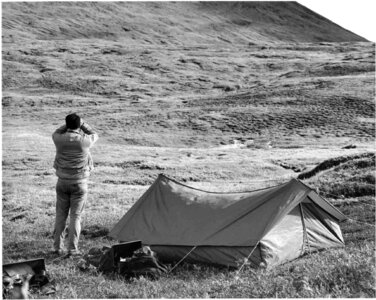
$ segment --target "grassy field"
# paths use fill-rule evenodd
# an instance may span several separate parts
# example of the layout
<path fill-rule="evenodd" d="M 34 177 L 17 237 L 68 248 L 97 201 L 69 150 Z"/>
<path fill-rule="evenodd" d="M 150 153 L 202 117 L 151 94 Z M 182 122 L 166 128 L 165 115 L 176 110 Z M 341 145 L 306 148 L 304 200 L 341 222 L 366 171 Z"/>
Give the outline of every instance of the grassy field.
<path fill-rule="evenodd" d="M 114 275 L 106 276 L 94 270 L 84 272 L 77 268 L 77 259 L 70 259 L 53 261 L 55 257 L 49 253 L 51 249 L 54 218 L 55 177 L 51 165 L 54 149 L 48 138 L 38 134 L 4 133 L 3 138 L 8 149 L 3 155 L 3 261 L 8 262 L 45 256 L 49 273 L 58 285 L 58 291 L 51 298 L 145 298 L 266 297 L 375 297 L 374 227 L 349 220 L 341 224 L 347 248 L 330 250 L 306 255 L 293 262 L 268 270 L 253 270 L 246 267 L 239 275 L 234 271 L 199 265 L 184 265 L 157 280 L 141 278 L 128 281 Z M 90 181 L 90 194 L 84 217 L 81 248 L 85 253 L 92 247 L 110 245 L 116 242 L 106 237 L 108 231 L 143 193 L 159 172 L 165 173 L 191 185 L 216 191 L 238 191 L 274 185 L 296 176 L 294 170 L 283 168 L 274 162 L 275 158 L 291 165 L 308 165 L 341 155 L 353 156 L 367 149 L 272 149 L 226 148 L 201 149 L 197 148 L 173 148 L 107 145 L 100 142 L 93 154 L 97 162 L 97 168 Z M 349 196 L 331 188 L 332 183 L 337 182 L 338 174 L 347 168 L 351 160 L 340 165 L 321 172 L 305 181 L 312 186 L 324 191 L 335 206 L 352 219 L 375 225 L 374 192 Z M 371 173 L 374 181 L 374 157 L 369 157 L 362 169 L 353 161 L 353 173 L 360 176 Z M 345 188 L 356 176 L 339 181 Z M 16 136 L 22 136 L 22 145 L 17 141 Z M 326 180 L 316 182 L 317 178 Z"/>
<path fill-rule="evenodd" d="M 270 27 L 262 20 L 255 25 L 258 31 L 249 30 L 246 17 L 239 12 L 228 20 L 220 7 L 208 7 L 198 12 L 196 4 L 181 11 L 179 3 L 166 10 L 162 4 L 153 4 L 144 22 L 139 21 L 145 14 L 145 7 L 134 4 L 68 4 L 9 3 L 3 5 L 2 76 L 2 263 L 45 257 L 48 271 L 58 288 L 54 295 L 34 295 L 38 298 L 194 298 L 375 297 L 375 101 L 375 44 L 363 41 L 343 42 L 350 35 L 338 35 L 334 42 L 311 26 L 310 36 L 304 36 L 303 23 L 281 29 L 283 19 L 260 7 L 274 25 Z M 189 185 L 211 191 L 243 191 L 273 186 L 304 174 L 310 174 L 302 179 L 350 218 L 341 225 L 347 247 L 308 254 L 292 262 L 270 269 L 253 270 L 247 267 L 240 272 L 200 265 L 182 265 L 158 279 L 139 278 L 128 281 L 115 275 L 106 276 L 93 270 L 83 272 L 78 268 L 76 259 L 55 260 L 51 252 L 55 210 L 55 191 L 56 177 L 52 168 L 55 150 L 51 137 L 53 131 L 63 123 L 65 115 L 75 111 L 98 130 L 100 138 L 92 153 L 96 167 L 89 181 L 90 192 L 83 219 L 83 229 L 80 244 L 83 253 L 94 247 L 115 244 L 105 235 L 147 189 L 160 172 Z"/>

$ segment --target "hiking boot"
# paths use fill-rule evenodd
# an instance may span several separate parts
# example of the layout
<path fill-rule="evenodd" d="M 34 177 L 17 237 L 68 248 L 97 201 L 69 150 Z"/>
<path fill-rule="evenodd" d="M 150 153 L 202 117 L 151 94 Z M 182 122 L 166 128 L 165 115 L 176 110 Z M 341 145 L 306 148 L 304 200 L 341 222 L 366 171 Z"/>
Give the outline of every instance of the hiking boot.
<path fill-rule="evenodd" d="M 59 250 L 55 250 L 54 249 L 53 254 L 60 256 L 62 256 L 66 254 L 66 251 L 61 249 L 57 249 Z"/>
<path fill-rule="evenodd" d="M 82 253 L 78 250 L 71 250 L 68 252 L 68 256 L 76 257 L 81 256 L 82 256 Z"/>

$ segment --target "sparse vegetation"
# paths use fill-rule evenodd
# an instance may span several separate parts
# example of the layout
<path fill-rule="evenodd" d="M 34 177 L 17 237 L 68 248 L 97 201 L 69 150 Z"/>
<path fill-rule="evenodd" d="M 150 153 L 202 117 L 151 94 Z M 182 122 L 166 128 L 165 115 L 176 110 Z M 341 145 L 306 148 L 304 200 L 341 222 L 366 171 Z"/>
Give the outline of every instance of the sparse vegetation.
<path fill-rule="evenodd" d="M 88 79 L 72 78 L 65 76 L 61 74 L 47 74 L 42 76 L 37 82 L 41 87 L 46 88 L 52 90 L 59 90 L 61 91 L 79 95 L 84 93 L 88 93 L 101 94 L 100 80 L 96 79 Z"/>

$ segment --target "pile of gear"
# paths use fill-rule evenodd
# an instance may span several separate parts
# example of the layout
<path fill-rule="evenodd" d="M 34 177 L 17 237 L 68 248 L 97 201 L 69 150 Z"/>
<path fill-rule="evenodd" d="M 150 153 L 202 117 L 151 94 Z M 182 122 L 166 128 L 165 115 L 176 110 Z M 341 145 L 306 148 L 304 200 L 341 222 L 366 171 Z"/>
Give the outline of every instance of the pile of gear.
<path fill-rule="evenodd" d="M 168 268 L 159 262 L 155 252 L 154 252 L 147 246 L 142 246 L 141 241 L 134 241 L 113 245 L 112 247 L 92 248 L 76 263 L 81 271 L 94 270 L 105 274 L 116 273 L 121 275 L 127 278 L 143 276 L 156 279 L 161 275 L 168 272 Z M 48 295 L 56 292 L 56 287 L 55 282 L 50 280 L 49 276 L 46 271 L 44 259 L 37 259 L 3 265 L 3 299 L 28 299 L 30 294 L 37 295 Z"/>
<path fill-rule="evenodd" d="M 32 275 L 30 274 L 20 276 L 19 274 L 13 275 L 15 276 L 10 276 L 5 272 L 3 272 L 3 291 L 2 293 L 3 299 L 28 299 L 29 287 L 29 283 Z"/>
<path fill-rule="evenodd" d="M 120 258 L 118 265 L 117 272 L 122 275 L 126 277 L 131 277 L 146 276 L 156 278 L 163 274 L 168 272 L 167 267 L 160 263 L 157 258 L 156 254 L 149 247 L 145 246 L 140 249 L 134 252 L 133 256 L 129 258 Z"/>
<path fill-rule="evenodd" d="M 37 293 L 43 295 L 47 295 L 56 292 L 53 281 L 51 282 L 45 268 L 44 258 L 8 264 L 3 265 L 3 291 L 2 293 L 3 299 L 28 299 L 30 293 Z"/>
<path fill-rule="evenodd" d="M 147 246 L 142 247 L 140 242 L 133 242 L 129 243 L 119 244 L 111 247 L 93 248 L 78 262 L 78 267 L 83 271 L 93 268 L 103 273 L 110 273 L 114 272 L 124 276 L 127 278 L 133 277 L 146 276 L 152 278 L 158 278 L 161 274 L 169 272 L 168 271 L 167 267 L 160 263 L 155 253 Z"/>

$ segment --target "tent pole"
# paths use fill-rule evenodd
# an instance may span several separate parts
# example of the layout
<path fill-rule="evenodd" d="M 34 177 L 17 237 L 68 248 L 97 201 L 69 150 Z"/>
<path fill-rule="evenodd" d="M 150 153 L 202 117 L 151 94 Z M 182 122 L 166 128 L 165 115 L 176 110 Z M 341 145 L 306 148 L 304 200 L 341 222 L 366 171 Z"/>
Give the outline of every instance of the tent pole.
<path fill-rule="evenodd" d="M 304 219 L 304 215 L 303 208 L 301 203 L 299 203 L 299 206 L 301 214 L 303 229 L 303 251 L 302 255 L 304 252 L 304 241 L 308 247 L 308 250 L 311 255 L 311 251 L 310 247 L 307 233 Z"/>
<path fill-rule="evenodd" d="M 189 254 L 195 250 L 197 246 L 194 246 L 183 258 L 170 269 L 168 273 L 169 273 L 177 267 L 183 260 L 187 258 Z"/>
<path fill-rule="evenodd" d="M 248 261 L 251 256 L 256 248 L 260 242 L 260 239 L 253 248 L 249 255 L 247 257 L 244 261 L 244 262 L 241 266 L 237 272 L 237 276 L 238 275 L 244 266 Z"/>

